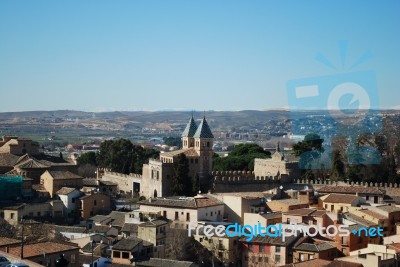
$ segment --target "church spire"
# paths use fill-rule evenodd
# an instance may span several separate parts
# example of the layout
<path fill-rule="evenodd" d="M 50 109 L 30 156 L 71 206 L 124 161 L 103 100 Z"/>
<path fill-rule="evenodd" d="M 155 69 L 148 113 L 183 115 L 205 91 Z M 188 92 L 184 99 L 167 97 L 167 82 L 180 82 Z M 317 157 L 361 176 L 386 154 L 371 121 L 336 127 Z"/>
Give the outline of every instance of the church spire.
<path fill-rule="evenodd" d="M 214 138 L 214 137 L 209 126 L 205 117 L 204 117 L 200 124 L 199 125 L 193 137 L 198 138 Z"/>
<path fill-rule="evenodd" d="M 193 117 L 193 113 L 192 112 L 192 116 L 187 125 L 185 129 L 182 134 L 182 137 L 193 137 L 196 132 L 197 128 L 197 125 Z"/>

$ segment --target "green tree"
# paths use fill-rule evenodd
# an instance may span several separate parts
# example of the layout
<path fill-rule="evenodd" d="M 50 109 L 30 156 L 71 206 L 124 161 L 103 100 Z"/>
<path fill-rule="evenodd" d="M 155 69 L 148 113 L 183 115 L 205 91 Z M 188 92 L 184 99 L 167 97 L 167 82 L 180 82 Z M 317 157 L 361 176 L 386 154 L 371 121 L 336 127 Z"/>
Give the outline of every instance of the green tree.
<path fill-rule="evenodd" d="M 293 151 L 295 155 L 296 156 L 300 156 L 305 153 L 308 152 L 314 151 L 321 152 L 322 154 L 323 150 L 322 144 L 324 140 L 319 135 L 312 133 L 306 135 L 303 141 L 297 143 L 293 145 Z"/>
<path fill-rule="evenodd" d="M 187 159 L 185 155 L 183 153 L 178 156 L 176 161 L 174 163 L 174 174 L 172 184 L 172 194 L 176 196 L 191 196 L 193 188 L 192 181 L 189 176 L 189 164 Z"/>
<path fill-rule="evenodd" d="M 331 179 L 337 181 L 343 180 L 343 179 L 345 176 L 345 166 L 343 162 L 342 156 L 339 150 L 334 150 L 333 153 L 332 165 L 331 174 Z"/>
<path fill-rule="evenodd" d="M 108 140 L 101 143 L 100 148 L 100 152 L 97 154 L 96 161 L 100 167 L 108 168 L 113 171 L 127 174 L 132 173 L 141 173 L 143 164 L 147 162 L 149 158 L 154 158 L 158 156 L 159 152 L 155 150 L 151 149 L 145 149 L 137 145 L 133 145 L 131 141 L 127 139 L 120 139 L 116 140 Z"/>
<path fill-rule="evenodd" d="M 81 154 L 77 160 L 78 164 L 81 165 L 89 164 L 95 166 L 97 166 L 97 156 L 95 152 L 89 152 Z"/>
<path fill-rule="evenodd" d="M 200 179 L 198 174 L 196 174 L 192 179 L 192 188 L 193 186 L 192 194 L 193 196 L 197 195 L 199 190 L 201 190 L 200 187 L 200 183 L 199 179 Z"/>
<path fill-rule="evenodd" d="M 180 148 L 182 144 L 181 138 L 177 137 L 164 137 L 163 140 L 165 144 L 165 145 L 172 146 L 176 146 Z"/>
<path fill-rule="evenodd" d="M 266 151 L 261 147 L 256 144 L 239 144 L 231 151 L 227 157 L 219 157 L 214 154 L 213 161 L 213 169 L 217 171 L 234 170 L 239 170 L 250 171 L 254 170 L 254 158 L 269 158 L 271 155 L 271 153 Z"/>

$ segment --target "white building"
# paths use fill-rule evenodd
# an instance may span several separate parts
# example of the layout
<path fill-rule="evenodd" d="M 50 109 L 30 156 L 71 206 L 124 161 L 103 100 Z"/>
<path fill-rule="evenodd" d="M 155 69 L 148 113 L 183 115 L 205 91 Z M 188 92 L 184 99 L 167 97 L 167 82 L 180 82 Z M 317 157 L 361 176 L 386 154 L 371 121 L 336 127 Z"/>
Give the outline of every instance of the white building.
<path fill-rule="evenodd" d="M 140 204 L 140 212 L 151 214 L 159 213 L 163 217 L 172 221 L 171 228 L 176 228 L 187 229 L 190 224 L 194 226 L 200 221 L 222 221 L 224 212 L 224 203 L 218 199 L 205 195 L 199 195 L 194 197 L 181 197 L 159 198 L 152 199 L 141 201 L 137 204 Z"/>
<path fill-rule="evenodd" d="M 72 211 L 76 209 L 76 201 L 82 194 L 81 192 L 74 188 L 63 187 L 55 194 L 57 194 L 64 205 L 64 214 L 67 215 Z"/>

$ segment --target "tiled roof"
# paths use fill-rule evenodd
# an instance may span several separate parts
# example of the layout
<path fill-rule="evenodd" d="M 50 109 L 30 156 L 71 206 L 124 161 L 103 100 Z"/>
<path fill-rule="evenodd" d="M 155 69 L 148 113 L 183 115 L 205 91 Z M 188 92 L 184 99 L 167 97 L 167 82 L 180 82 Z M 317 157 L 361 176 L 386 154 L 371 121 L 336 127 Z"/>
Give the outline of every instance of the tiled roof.
<path fill-rule="evenodd" d="M 259 235 L 255 237 L 250 241 L 248 242 L 246 241 L 247 237 L 244 237 L 240 238 L 240 241 L 247 243 L 255 243 L 268 244 L 278 246 L 287 246 L 295 242 L 300 238 L 296 236 L 292 236 L 285 238 L 285 241 L 283 241 L 282 237 L 274 237 L 266 236 L 264 237 Z"/>
<path fill-rule="evenodd" d="M 157 220 L 149 221 L 139 225 L 139 227 L 145 226 L 146 227 L 155 227 L 164 225 L 168 224 L 168 221 L 163 220 L 159 219 Z"/>
<path fill-rule="evenodd" d="M 124 225 L 125 221 L 125 214 L 127 214 L 123 212 L 113 211 L 109 214 L 109 216 L 112 220 L 111 223 L 113 226 L 117 226 L 122 227 Z"/>
<path fill-rule="evenodd" d="M 85 246 L 82 247 L 82 251 L 86 253 L 91 253 L 92 251 L 92 242 L 88 242 Z M 108 247 L 108 245 L 100 243 L 95 243 L 94 246 L 93 251 L 97 249 L 100 245 L 100 249 L 104 249 L 104 248 Z"/>
<path fill-rule="evenodd" d="M 65 226 L 60 226 L 56 225 L 55 228 L 56 231 L 60 233 L 88 233 L 88 231 L 85 227 L 81 227 Z"/>
<path fill-rule="evenodd" d="M 196 132 L 197 128 L 197 125 L 192 116 L 188 123 L 185 129 L 182 134 L 182 137 L 193 137 Z"/>
<path fill-rule="evenodd" d="M 369 215 L 377 219 L 379 219 L 383 220 L 388 218 L 388 217 L 378 213 L 371 210 L 365 209 L 361 209 L 360 211 L 365 214 Z"/>
<path fill-rule="evenodd" d="M 110 226 L 104 225 L 95 225 L 95 227 L 94 225 L 90 231 L 93 233 L 97 233 L 106 234 L 111 228 Z"/>
<path fill-rule="evenodd" d="M 301 244 L 294 247 L 295 250 L 305 251 L 312 252 L 317 252 L 329 250 L 334 249 L 337 247 L 327 242 L 323 242 L 321 243 L 314 244 L 310 243 L 301 243 Z"/>
<path fill-rule="evenodd" d="M 130 251 L 131 251 L 142 242 L 143 242 L 143 240 L 138 238 L 128 238 L 120 241 L 113 246 L 113 250 Z"/>
<path fill-rule="evenodd" d="M 274 200 L 266 203 L 268 206 L 268 203 L 278 203 L 282 205 L 289 205 L 287 206 L 296 205 L 300 205 L 309 204 L 306 202 L 302 202 L 297 199 L 281 199 L 279 200 Z"/>
<path fill-rule="evenodd" d="M 185 156 L 190 157 L 198 157 L 199 155 L 197 151 L 193 148 L 185 148 L 187 149 L 182 149 L 169 152 L 162 153 L 161 156 L 168 157 L 174 157 L 179 155 L 183 153 Z"/>
<path fill-rule="evenodd" d="M 202 196 L 200 197 L 187 197 L 181 198 L 177 197 L 171 198 L 157 198 L 153 199 L 145 200 L 138 202 L 139 205 L 151 206 L 168 207 L 195 209 L 205 207 L 215 206 L 219 205 L 223 205 L 223 202 L 209 196 Z"/>
<path fill-rule="evenodd" d="M 287 212 L 284 212 L 284 215 L 304 216 L 320 217 L 327 213 L 326 212 L 326 211 L 314 209 L 307 208 L 303 208 L 301 209 L 297 209 L 291 210 Z"/>
<path fill-rule="evenodd" d="M 341 203 L 350 204 L 355 201 L 358 197 L 359 196 L 348 194 L 340 194 L 332 193 L 327 196 L 327 197 L 323 199 L 323 202 L 332 203 Z"/>
<path fill-rule="evenodd" d="M 82 183 L 83 186 L 96 187 L 97 187 L 97 179 L 95 178 L 83 178 Z"/>
<path fill-rule="evenodd" d="M 363 194 L 383 194 L 386 192 L 385 191 L 375 187 L 371 187 L 353 186 L 326 186 L 317 190 L 317 192 L 322 193 L 333 193 L 352 194 L 360 193 Z"/>
<path fill-rule="evenodd" d="M 29 160 L 21 162 L 14 166 L 17 168 L 24 169 L 34 169 L 38 168 L 45 169 L 50 167 L 46 165 L 45 165 L 38 161 L 34 159 L 29 159 Z"/>
<path fill-rule="evenodd" d="M 138 224 L 129 223 L 125 223 L 121 231 L 124 232 L 134 233 L 138 233 Z"/>
<path fill-rule="evenodd" d="M 346 219 L 352 222 L 363 225 L 365 227 L 370 227 L 377 226 L 376 224 L 370 221 L 363 218 L 347 212 L 346 213 L 342 213 L 342 216 Z"/>
<path fill-rule="evenodd" d="M 20 243 L 20 240 L 4 237 L 0 237 L 0 246 L 4 246 L 18 244 Z"/>
<path fill-rule="evenodd" d="M 0 166 L 5 167 L 10 167 L 14 166 L 17 161 L 19 157 L 15 155 L 11 154 L 4 153 L 0 153 Z"/>
<path fill-rule="evenodd" d="M 73 192 L 74 191 L 78 191 L 75 188 L 63 187 L 58 191 L 57 190 L 56 194 L 61 195 L 67 195 Z"/>
<path fill-rule="evenodd" d="M 193 137 L 198 138 L 214 138 L 214 137 L 205 118 L 203 118 L 203 119 L 199 125 Z"/>
<path fill-rule="evenodd" d="M 292 263 L 281 266 L 283 267 L 324 267 L 329 266 L 327 265 L 331 263 L 331 261 L 319 259 L 314 259 L 312 260 L 295 263 Z"/>
<path fill-rule="evenodd" d="M 102 225 L 107 224 L 113 220 L 108 216 L 104 215 L 96 215 L 88 219 L 91 220 L 96 223 L 102 224 L 104 224 Z"/>
<path fill-rule="evenodd" d="M 364 267 L 364 265 L 360 263 L 344 261 L 336 259 L 326 266 L 327 267 Z"/>
<path fill-rule="evenodd" d="M 43 253 L 49 254 L 60 253 L 72 250 L 79 250 L 79 247 L 75 247 L 71 245 L 62 244 L 58 243 L 50 242 L 42 242 L 44 243 L 29 244 L 25 244 L 24 247 L 24 257 L 27 258 L 39 256 L 43 256 Z M 20 249 L 22 249 L 18 246 L 19 247 L 10 247 L 9 249 L 9 253 L 13 255 L 18 256 L 20 255 Z"/>
<path fill-rule="evenodd" d="M 84 178 L 80 176 L 69 171 L 48 171 L 48 172 L 53 178 L 57 180 L 66 179 L 82 179 Z"/>
<path fill-rule="evenodd" d="M 392 213 L 390 212 L 399 212 L 400 210 L 400 208 L 395 206 L 385 205 L 381 206 L 377 206 L 376 208 L 386 212 Z"/>

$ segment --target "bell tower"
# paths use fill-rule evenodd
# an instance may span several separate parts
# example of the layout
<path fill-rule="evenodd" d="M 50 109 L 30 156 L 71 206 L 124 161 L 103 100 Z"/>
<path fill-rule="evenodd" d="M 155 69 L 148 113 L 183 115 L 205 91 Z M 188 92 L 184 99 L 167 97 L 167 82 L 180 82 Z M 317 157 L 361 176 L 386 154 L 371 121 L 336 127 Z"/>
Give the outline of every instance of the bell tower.
<path fill-rule="evenodd" d="M 195 143 L 194 142 L 194 134 L 195 134 L 197 129 L 197 125 L 192 114 L 192 116 L 187 125 L 183 133 L 182 134 L 182 148 L 185 149 L 189 148 L 194 147 Z"/>
<path fill-rule="evenodd" d="M 199 155 L 199 160 L 200 166 L 199 170 L 200 176 L 204 177 L 211 173 L 212 169 L 212 159 L 214 151 L 213 150 L 213 145 L 214 137 L 210 129 L 205 116 L 199 125 L 194 135 L 194 147 Z"/>

